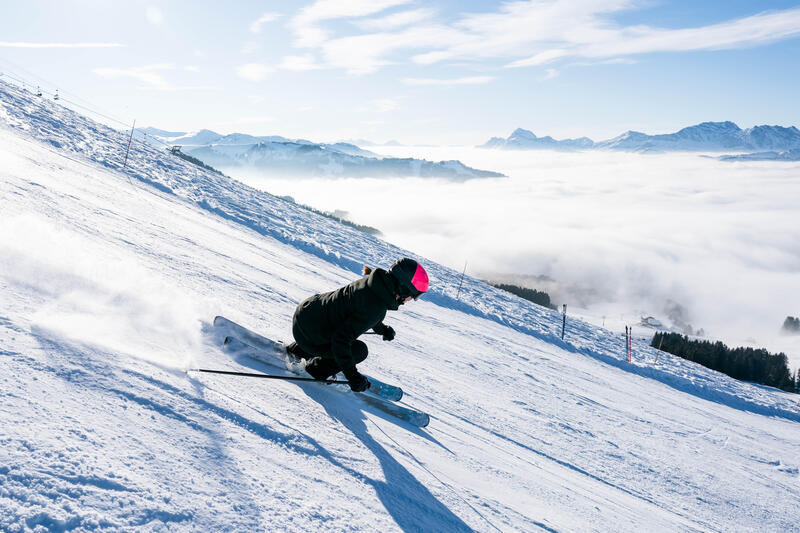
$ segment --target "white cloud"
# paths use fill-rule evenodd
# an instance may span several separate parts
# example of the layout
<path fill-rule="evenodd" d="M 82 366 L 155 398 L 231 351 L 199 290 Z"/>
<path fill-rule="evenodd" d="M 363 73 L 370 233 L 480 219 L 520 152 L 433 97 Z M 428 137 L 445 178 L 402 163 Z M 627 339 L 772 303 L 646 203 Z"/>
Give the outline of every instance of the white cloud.
<path fill-rule="evenodd" d="M 344 18 L 361 17 L 378 13 L 392 7 L 409 3 L 412 0 L 317 0 L 315 3 L 302 9 L 290 22 L 290 26 L 295 32 L 297 46 L 306 47 L 313 47 L 318 46 L 328 39 L 328 33 L 318 25 L 324 21 Z"/>
<path fill-rule="evenodd" d="M 123 68 L 96 68 L 92 70 L 93 73 L 107 79 L 126 78 L 131 78 L 145 84 L 150 88 L 162 90 L 171 90 L 175 87 L 167 81 L 158 71 L 173 70 L 174 66 L 171 64 L 165 63 L 139 67 Z"/>
<path fill-rule="evenodd" d="M 251 63 L 247 64 L 241 65 L 236 68 L 236 74 L 240 77 L 249 81 L 253 81 L 255 82 L 264 80 L 274 69 L 266 65 L 258 63 Z"/>
<path fill-rule="evenodd" d="M 216 123 L 216 126 L 231 126 L 250 125 L 267 124 L 275 122 L 276 118 L 269 116 L 256 116 L 252 117 L 242 117 L 235 120 L 230 121 L 226 122 L 220 122 Z"/>
<path fill-rule="evenodd" d="M 463 85 L 469 85 L 484 84 L 488 83 L 495 78 L 491 76 L 475 76 L 471 77 L 464 77 L 452 79 L 441 79 L 419 78 L 406 78 L 402 80 L 404 84 L 415 86 L 440 86 Z"/>
<path fill-rule="evenodd" d="M 183 91 L 212 90 L 214 87 L 206 86 L 184 86 L 176 85 L 167 80 L 161 73 L 165 71 L 173 71 L 177 68 L 172 64 L 166 63 L 137 67 L 123 68 L 105 67 L 92 69 L 93 73 L 104 78 L 109 79 L 129 78 L 145 84 L 139 89 L 161 91 Z M 186 66 L 183 70 L 190 71 L 196 67 Z"/>
<path fill-rule="evenodd" d="M 0 41 L 0 47 L 7 48 L 105 48 L 124 47 L 125 45 L 117 43 L 46 43 L 24 42 L 12 42 Z"/>
<path fill-rule="evenodd" d="M 515 61 L 507 65 L 509 67 L 537 66 L 551 62 L 572 54 L 568 50 L 562 49 L 551 49 L 541 52 L 540 52 L 529 58 L 521 60 Z"/>
<path fill-rule="evenodd" d="M 292 55 L 284 57 L 279 67 L 280 68 L 293 71 L 305 71 L 318 69 L 322 67 L 316 63 L 314 57 L 310 54 L 300 56 Z"/>
<path fill-rule="evenodd" d="M 256 52 L 259 48 L 259 44 L 253 41 L 245 43 L 240 51 L 241 55 L 250 55 Z"/>
<path fill-rule="evenodd" d="M 192 72 L 196 73 L 201 71 L 200 70 L 199 67 L 191 65 L 188 65 L 183 67 L 185 71 Z"/>
<path fill-rule="evenodd" d="M 551 41 L 561 46 L 541 50 L 527 58 L 509 62 L 508 67 L 535 66 L 568 56 L 584 58 L 605 58 L 659 52 L 681 52 L 723 49 L 754 46 L 800 35 L 800 9 L 791 9 L 780 12 L 763 13 L 717 24 L 694 28 L 678 29 L 664 29 L 645 26 L 617 27 L 599 17 L 562 26 L 563 32 Z"/>
<path fill-rule="evenodd" d="M 629 58 L 612 58 L 608 59 L 596 60 L 581 61 L 577 61 L 569 64 L 572 66 L 588 66 L 610 64 L 624 64 L 628 65 L 637 64 L 638 62 L 637 60 Z"/>
<path fill-rule="evenodd" d="M 263 14 L 256 20 L 252 22 L 249 28 L 252 33 L 260 33 L 262 24 L 271 22 L 282 16 L 278 13 L 268 12 Z"/>
<path fill-rule="evenodd" d="M 159 7 L 150 5 L 146 9 L 145 14 L 148 21 L 152 24 L 156 26 L 161 26 L 164 22 L 164 18 L 163 11 Z"/>
<path fill-rule="evenodd" d="M 357 110 L 365 112 L 377 112 L 381 113 L 391 111 L 397 108 L 399 104 L 395 99 L 385 98 L 380 99 L 376 99 L 369 102 Z"/>
<path fill-rule="evenodd" d="M 632 55 L 657 52 L 681 52 L 755 46 L 800 35 L 800 8 L 767 12 L 701 27 L 669 29 L 638 25 L 620 25 L 612 17 L 619 12 L 638 8 L 644 4 L 639 0 L 534 0 L 503 3 L 495 12 L 466 14 L 447 24 L 431 20 L 435 13 L 429 9 L 406 10 L 375 18 L 364 18 L 410 2 L 406 0 L 348 1 L 321 0 L 300 11 L 290 22 L 298 47 L 318 48 L 329 65 L 356 74 L 368 73 L 393 63 L 410 60 L 419 64 L 432 64 L 444 61 L 504 61 L 507 67 L 539 66 L 565 59 L 623 59 Z M 330 21 L 344 19 L 353 24 L 347 26 L 337 25 L 336 36 Z"/>
<path fill-rule="evenodd" d="M 367 30 L 376 30 L 383 31 L 395 29 L 424 21 L 430 19 L 436 14 L 436 10 L 425 8 L 403 11 L 379 18 L 366 19 L 355 22 L 357 26 Z"/>
<path fill-rule="evenodd" d="M 331 66 L 342 68 L 353 74 L 363 74 L 373 72 L 392 62 L 384 58 L 391 53 L 401 50 L 410 49 L 428 48 L 432 46 L 445 46 L 460 39 L 458 32 L 445 26 L 424 25 L 411 27 L 398 32 L 390 33 L 374 33 L 340 38 L 327 41 L 321 47 L 325 58 Z"/>
<path fill-rule="evenodd" d="M 559 76 L 560 72 L 558 70 L 551 68 L 547 68 L 549 69 L 546 69 L 544 77 L 541 79 L 546 80 L 552 79 L 558 76 Z"/>

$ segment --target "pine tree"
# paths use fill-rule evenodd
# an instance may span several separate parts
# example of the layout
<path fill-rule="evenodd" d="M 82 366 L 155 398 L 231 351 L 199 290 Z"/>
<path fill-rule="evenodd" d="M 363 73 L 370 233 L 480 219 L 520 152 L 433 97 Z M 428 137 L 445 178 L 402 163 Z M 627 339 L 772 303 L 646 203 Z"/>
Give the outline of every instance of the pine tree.
<path fill-rule="evenodd" d="M 800 318 L 797 317 L 787 316 L 782 326 L 782 330 L 787 333 L 794 334 L 800 333 Z"/>

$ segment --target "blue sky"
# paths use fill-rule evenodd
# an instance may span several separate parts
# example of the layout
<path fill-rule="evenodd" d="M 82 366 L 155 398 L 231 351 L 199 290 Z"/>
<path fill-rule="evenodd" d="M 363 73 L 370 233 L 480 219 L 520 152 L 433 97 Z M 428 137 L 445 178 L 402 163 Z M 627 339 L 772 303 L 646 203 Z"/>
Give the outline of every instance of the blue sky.
<path fill-rule="evenodd" d="M 34 82 L 126 121 L 183 131 L 205 128 L 329 141 L 352 138 L 411 143 L 476 144 L 494 135 L 507 136 L 516 126 L 559 137 L 587 135 L 599 141 L 631 128 L 652 133 L 670 131 L 706 120 L 733 120 L 744 128 L 757 124 L 799 125 L 800 121 L 796 90 L 800 81 L 800 3 L 781 1 L 542 0 L 531 2 L 365 0 L 301 2 L 130 1 L 125 3 L 94 0 L 49 2 L 0 0 L 0 71 Z"/>

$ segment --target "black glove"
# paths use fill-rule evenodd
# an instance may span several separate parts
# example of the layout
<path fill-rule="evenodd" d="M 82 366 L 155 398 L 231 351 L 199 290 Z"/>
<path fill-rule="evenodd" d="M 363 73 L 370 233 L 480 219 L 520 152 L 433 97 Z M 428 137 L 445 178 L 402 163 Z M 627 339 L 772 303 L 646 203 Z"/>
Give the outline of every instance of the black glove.
<path fill-rule="evenodd" d="M 391 327 L 386 325 L 382 333 L 382 339 L 385 341 L 392 341 L 395 337 L 395 330 Z"/>
<path fill-rule="evenodd" d="M 364 392 L 370 387 L 370 383 L 368 379 L 360 373 L 354 368 L 344 373 L 347 378 L 351 389 L 351 390 L 355 392 Z"/>

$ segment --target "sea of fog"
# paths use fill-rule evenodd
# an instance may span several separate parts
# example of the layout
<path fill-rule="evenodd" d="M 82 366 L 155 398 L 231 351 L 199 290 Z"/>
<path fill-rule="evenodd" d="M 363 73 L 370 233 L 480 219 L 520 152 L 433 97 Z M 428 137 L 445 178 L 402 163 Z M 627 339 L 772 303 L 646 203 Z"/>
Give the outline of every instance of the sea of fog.
<path fill-rule="evenodd" d="M 378 228 L 387 240 L 455 268 L 484 279 L 513 280 L 532 288 L 547 290 L 556 304 L 566 303 L 584 317 L 612 328 L 638 323 L 641 316 L 652 316 L 668 325 L 690 324 L 694 331 L 702 329 L 707 337 L 735 345 L 750 345 L 788 353 L 793 368 L 800 366 L 800 337 L 781 336 L 780 329 L 787 315 L 800 316 L 800 164 L 768 162 L 726 163 L 693 154 L 648 155 L 606 152 L 563 153 L 546 151 L 507 151 L 460 147 L 380 147 L 375 150 L 386 156 L 426 158 L 435 161 L 457 159 L 471 167 L 502 172 L 508 178 L 455 181 L 422 178 L 380 179 L 267 178 L 228 168 L 227 173 L 272 194 L 292 196 L 297 202 L 328 211 L 345 211 L 349 220 Z"/>

